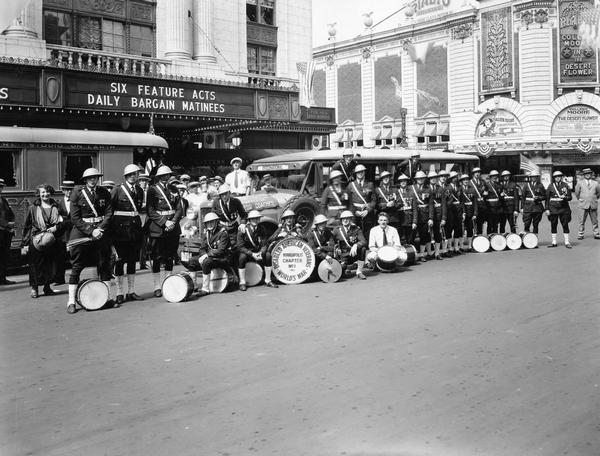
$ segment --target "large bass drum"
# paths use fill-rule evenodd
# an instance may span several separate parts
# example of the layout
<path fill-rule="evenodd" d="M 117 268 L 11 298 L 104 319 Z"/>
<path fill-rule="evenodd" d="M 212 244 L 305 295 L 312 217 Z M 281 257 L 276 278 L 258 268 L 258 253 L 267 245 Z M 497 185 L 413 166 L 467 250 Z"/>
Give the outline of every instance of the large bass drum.
<path fill-rule="evenodd" d="M 518 234 L 512 233 L 507 233 L 503 236 L 506 238 L 506 242 L 508 249 L 513 250 L 517 250 L 521 248 L 522 246 L 522 238 Z"/>
<path fill-rule="evenodd" d="M 535 233 L 527 232 L 521 232 L 520 235 L 524 247 L 528 249 L 533 249 L 537 247 L 539 242 L 538 237 Z"/>
<path fill-rule="evenodd" d="M 246 262 L 246 282 L 247 286 L 252 287 L 260 284 L 264 277 L 264 272 L 263 267 L 259 264 L 255 262 Z"/>
<path fill-rule="evenodd" d="M 326 259 L 320 262 L 318 269 L 318 274 L 321 280 L 326 283 L 331 283 L 339 281 L 342 276 L 343 272 L 342 267 L 339 261 L 332 259 L 330 264 Z"/>
<path fill-rule="evenodd" d="M 400 250 L 405 252 L 406 256 L 406 259 L 404 265 L 407 266 L 412 266 L 416 264 L 417 262 L 417 251 L 414 245 L 408 244 L 406 244 L 400 248 Z"/>
<path fill-rule="evenodd" d="M 501 251 L 505 250 L 507 246 L 507 242 L 506 238 L 502 235 L 497 233 L 494 233 L 489 235 L 489 239 L 491 248 L 495 251 Z"/>
<path fill-rule="evenodd" d="M 475 251 L 479 253 L 484 253 L 490 250 L 490 240 L 486 237 L 482 235 L 476 235 L 478 236 L 474 236 L 472 242 L 472 246 Z"/>
<path fill-rule="evenodd" d="M 163 296 L 168 302 L 175 303 L 187 300 L 192 294 L 194 290 L 194 281 L 189 273 L 181 272 L 183 273 L 172 274 L 165 278 L 162 284 L 162 292 Z"/>
<path fill-rule="evenodd" d="M 296 237 L 290 236 L 276 243 L 272 250 L 272 269 L 274 277 L 281 283 L 286 284 L 300 284 L 307 280 L 311 275 L 315 268 L 315 255 L 309 244 L 305 241 Z"/>
<path fill-rule="evenodd" d="M 99 310 L 106 304 L 109 298 L 109 287 L 103 282 L 96 279 L 89 279 L 81 281 L 76 292 L 76 302 L 82 307 L 87 310 Z"/>
<path fill-rule="evenodd" d="M 377 250 L 377 259 L 376 264 L 379 270 L 382 272 L 390 273 L 395 271 L 399 263 L 399 250 L 392 246 L 383 246 Z"/>
<path fill-rule="evenodd" d="M 230 274 L 224 269 L 216 268 L 211 270 L 210 276 L 209 287 L 209 291 L 212 293 L 221 293 L 225 291 L 231 283 Z"/>

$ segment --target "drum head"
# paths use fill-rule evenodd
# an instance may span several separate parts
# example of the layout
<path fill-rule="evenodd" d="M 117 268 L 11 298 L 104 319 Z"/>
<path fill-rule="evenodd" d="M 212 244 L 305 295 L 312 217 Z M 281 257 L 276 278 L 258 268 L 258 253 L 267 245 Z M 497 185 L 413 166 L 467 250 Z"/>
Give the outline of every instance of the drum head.
<path fill-rule="evenodd" d="M 378 258 L 385 262 L 395 262 L 398 258 L 399 250 L 394 247 L 390 246 L 385 246 L 380 248 L 377 252 Z"/>
<path fill-rule="evenodd" d="M 405 264 L 407 264 L 406 263 L 408 259 L 408 254 L 406 250 L 407 249 L 401 248 L 398 251 L 398 255 L 397 264 L 401 266 Z"/>
<path fill-rule="evenodd" d="M 491 248 L 495 251 L 500 251 L 505 250 L 507 246 L 507 242 L 505 237 L 503 235 L 497 234 L 494 234 L 490 235 L 490 242 Z"/>
<path fill-rule="evenodd" d="M 507 246 L 510 250 L 517 250 L 521 248 L 522 244 L 522 240 L 520 236 L 514 233 L 509 233 L 505 235 Z"/>
<path fill-rule="evenodd" d="M 193 291 L 194 284 L 189 274 L 183 273 L 178 274 L 172 274 L 165 278 L 162 285 L 162 290 L 163 296 L 167 301 L 172 303 L 181 302 L 190 296 Z"/>
<path fill-rule="evenodd" d="M 484 236 L 478 235 L 480 236 L 476 236 L 473 238 L 472 245 L 474 250 L 479 253 L 483 253 L 487 252 L 490 248 L 490 243 L 489 239 Z"/>
<path fill-rule="evenodd" d="M 331 264 L 326 260 L 322 260 L 318 268 L 318 274 L 322 281 L 327 283 L 331 283 L 336 282 L 341 278 L 342 274 L 342 266 L 337 260 L 333 259 Z"/>
<path fill-rule="evenodd" d="M 224 292 L 227 287 L 229 278 L 227 273 L 224 269 L 216 268 L 212 270 L 210 275 L 209 290 L 212 293 L 220 293 Z"/>
<path fill-rule="evenodd" d="M 78 287 L 76 295 L 77 301 L 81 306 L 87 310 L 96 310 L 100 309 L 105 305 L 109 298 L 109 290 L 106 284 L 98 280 L 90 279 L 82 282 Z"/>
<path fill-rule="evenodd" d="M 538 245 L 538 238 L 536 234 L 534 233 L 524 233 L 521 235 L 522 239 L 523 245 L 525 248 L 532 249 L 537 247 Z"/>
<path fill-rule="evenodd" d="M 263 281 L 264 271 L 261 265 L 255 262 L 248 262 L 246 265 L 246 284 L 251 287 L 258 285 Z"/>
<path fill-rule="evenodd" d="M 416 248 L 412 245 L 408 244 L 402 247 L 402 249 L 406 252 L 407 258 L 404 265 L 408 266 L 415 265 L 416 263 L 417 257 L 417 253 Z"/>
<path fill-rule="evenodd" d="M 273 275 L 280 283 L 287 284 L 300 284 L 307 280 L 311 275 L 315 267 L 315 256 L 313 250 L 307 242 L 299 238 L 293 237 L 289 237 L 278 242 L 272 249 L 273 269 Z"/>

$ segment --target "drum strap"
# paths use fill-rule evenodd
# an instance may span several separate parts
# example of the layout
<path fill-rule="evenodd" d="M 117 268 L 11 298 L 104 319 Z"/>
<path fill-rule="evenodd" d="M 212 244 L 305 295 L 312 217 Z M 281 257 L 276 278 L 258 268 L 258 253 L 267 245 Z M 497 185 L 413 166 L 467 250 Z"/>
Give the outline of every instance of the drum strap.
<path fill-rule="evenodd" d="M 330 191 L 335 199 L 338 205 L 341 206 L 342 206 L 342 202 L 337 193 L 332 186 L 329 186 Z"/>
<path fill-rule="evenodd" d="M 471 182 L 471 183 L 473 187 L 474 188 L 476 193 L 477 193 L 478 199 L 482 199 L 482 197 L 476 184 L 472 179 Z"/>
<path fill-rule="evenodd" d="M 496 191 L 495 184 L 494 184 L 490 182 L 490 185 L 492 189 L 493 190 L 496 197 L 499 198 L 498 192 Z"/>
<path fill-rule="evenodd" d="M 99 217 L 98 213 L 89 196 L 87 191 L 87 187 L 85 188 L 84 188 L 82 192 L 86 200 L 95 216 L 95 217 Z"/>
<path fill-rule="evenodd" d="M 158 185 L 156 185 L 157 190 L 161 193 L 161 195 L 165 201 L 168 205 L 169 206 L 169 210 L 173 211 L 173 208 L 170 201 L 166 196 L 160 184 Z"/>
<path fill-rule="evenodd" d="M 533 198 L 534 196 L 535 198 L 535 194 L 532 188 L 531 187 L 530 183 L 528 181 L 527 185 L 530 192 Z"/>
<path fill-rule="evenodd" d="M 463 193 L 463 194 L 467 200 L 469 202 L 467 203 L 472 203 L 472 200 L 471 200 L 465 190 Z"/>
<path fill-rule="evenodd" d="M 322 244 L 319 238 L 316 230 L 314 228 L 313 231 L 313 235 L 318 244 L 319 248 L 322 248 Z"/>
<path fill-rule="evenodd" d="M 250 225 L 248 225 L 246 229 L 248 237 L 254 248 L 255 247 L 256 249 L 257 245 L 254 240 L 252 236 L 252 229 Z"/>
<path fill-rule="evenodd" d="M 128 198 L 132 206 L 133 211 L 137 211 L 137 208 L 129 191 L 125 186 L 123 183 L 122 186 L 121 184 L 122 189 Z"/>
<path fill-rule="evenodd" d="M 231 222 L 235 221 L 237 217 L 232 217 L 232 215 L 229 210 L 229 207 L 224 206 L 223 203 L 222 199 L 219 199 L 219 203 L 221 210 L 223 214 L 229 222 Z"/>
<path fill-rule="evenodd" d="M 390 201 L 386 196 L 380 186 L 379 188 L 378 186 L 378 190 L 379 192 L 386 202 L 387 203 L 391 202 Z"/>
<path fill-rule="evenodd" d="M 561 197 L 561 195 L 555 183 L 553 183 L 553 187 L 557 197 Z"/>
<path fill-rule="evenodd" d="M 364 205 L 368 205 L 367 201 L 366 200 L 363 196 L 361 190 L 360 192 L 356 185 L 356 181 L 353 181 L 352 183 L 353 189 L 354 187 L 355 192 L 360 198 L 363 201 Z"/>
<path fill-rule="evenodd" d="M 407 204 L 405 199 L 402 193 L 402 189 L 398 189 L 398 194 L 402 200 L 403 206 L 411 206 Z"/>
<path fill-rule="evenodd" d="M 419 204 L 424 205 L 422 204 L 426 204 L 424 202 L 419 196 L 416 190 L 415 191 L 415 187 L 413 187 L 413 192 Z"/>
<path fill-rule="evenodd" d="M 344 233 L 345 229 L 342 225 L 340 228 L 340 234 L 342 237 L 347 246 L 351 248 L 352 247 L 348 241 L 347 238 Z"/>

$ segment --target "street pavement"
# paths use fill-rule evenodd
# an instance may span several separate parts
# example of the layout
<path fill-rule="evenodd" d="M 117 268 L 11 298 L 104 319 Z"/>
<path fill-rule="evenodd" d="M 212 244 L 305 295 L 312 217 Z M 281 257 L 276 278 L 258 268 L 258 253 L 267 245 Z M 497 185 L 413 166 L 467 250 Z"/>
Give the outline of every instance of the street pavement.
<path fill-rule="evenodd" d="M 93 455 L 247 455 L 496 456 L 547 455 L 594 456 L 600 455 L 600 242 L 588 237 L 569 250 L 563 247 L 475 254 L 421 264 L 396 274 L 370 274 L 367 281 L 351 279 L 335 284 L 314 283 L 271 289 L 260 287 L 173 304 L 154 298 L 113 309 L 68 315 L 65 310 L 66 295 L 30 300 L 25 276 L 0 293 L 1 348 L 0 455 Z M 145 272 L 138 281 L 137 289 L 149 297 L 152 276 Z"/>

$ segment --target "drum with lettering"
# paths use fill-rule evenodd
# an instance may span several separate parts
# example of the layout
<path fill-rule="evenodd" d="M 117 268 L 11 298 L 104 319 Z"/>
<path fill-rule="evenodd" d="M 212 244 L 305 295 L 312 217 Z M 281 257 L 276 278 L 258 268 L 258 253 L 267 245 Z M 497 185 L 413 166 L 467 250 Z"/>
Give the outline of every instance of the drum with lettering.
<path fill-rule="evenodd" d="M 535 233 L 527 232 L 521 232 L 520 235 L 524 247 L 528 249 L 533 249 L 537 247 L 539 242 L 538 237 Z"/>
<path fill-rule="evenodd" d="M 416 264 L 417 260 L 417 251 L 414 245 L 409 244 L 405 244 L 407 245 L 402 246 L 400 250 L 405 252 L 406 254 L 406 259 L 404 263 L 405 266 L 411 266 Z"/>
<path fill-rule="evenodd" d="M 255 262 L 246 262 L 246 285 L 250 287 L 258 285 L 261 283 L 264 277 L 264 272 L 263 267 L 259 264 Z"/>
<path fill-rule="evenodd" d="M 220 268 L 216 268 L 211 270 L 210 276 L 209 289 L 210 293 L 221 293 L 225 291 L 231 283 L 231 279 L 230 274 L 225 270 Z"/>
<path fill-rule="evenodd" d="M 472 242 L 472 246 L 475 251 L 479 253 L 484 253 L 490 250 L 490 240 L 486 237 L 482 235 L 476 235 L 478 236 L 474 236 Z"/>
<path fill-rule="evenodd" d="M 378 268 L 381 272 L 394 272 L 398 265 L 399 254 L 399 250 L 392 246 L 383 246 L 377 250 L 377 259 L 376 264 Z"/>
<path fill-rule="evenodd" d="M 315 267 L 315 256 L 313 250 L 307 242 L 297 237 L 288 237 L 276 243 L 272 250 L 272 267 L 274 277 L 281 283 L 286 284 L 300 284 L 307 280 L 311 275 Z"/>
<path fill-rule="evenodd" d="M 88 279 L 80 282 L 76 292 L 76 302 L 82 307 L 87 310 L 97 310 L 102 308 L 109 299 L 109 287 L 103 282 L 96 279 Z"/>
<path fill-rule="evenodd" d="M 168 302 L 175 303 L 184 301 L 191 297 L 195 287 L 194 282 L 190 274 L 183 271 L 182 273 L 172 274 L 165 278 L 162 284 L 162 292 L 163 296 Z"/>
<path fill-rule="evenodd" d="M 318 274 L 320 278 L 323 282 L 330 283 L 337 282 L 342 276 L 343 272 L 342 267 L 339 261 L 332 259 L 331 263 L 326 260 L 322 260 L 319 265 L 318 270 Z"/>
<path fill-rule="evenodd" d="M 495 251 L 501 251 L 505 250 L 507 246 L 507 242 L 506 238 L 502 235 L 497 233 L 494 233 L 489 235 L 489 239 L 491 248 Z"/>
<path fill-rule="evenodd" d="M 503 236 L 506 238 L 506 241 L 508 249 L 513 250 L 517 250 L 521 248 L 522 246 L 522 237 L 515 233 L 507 233 Z"/>

